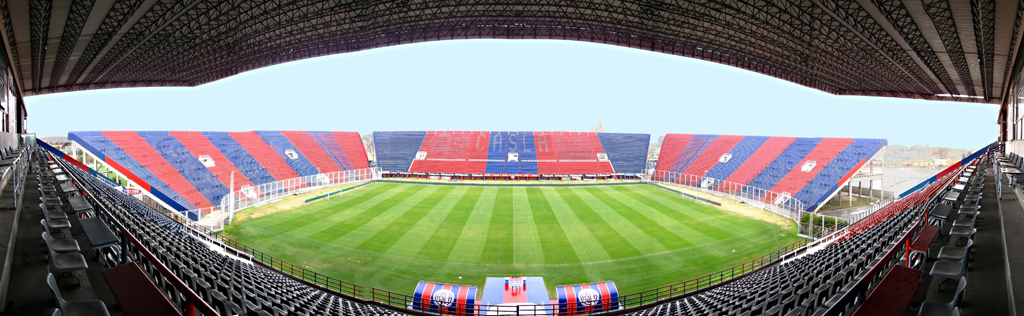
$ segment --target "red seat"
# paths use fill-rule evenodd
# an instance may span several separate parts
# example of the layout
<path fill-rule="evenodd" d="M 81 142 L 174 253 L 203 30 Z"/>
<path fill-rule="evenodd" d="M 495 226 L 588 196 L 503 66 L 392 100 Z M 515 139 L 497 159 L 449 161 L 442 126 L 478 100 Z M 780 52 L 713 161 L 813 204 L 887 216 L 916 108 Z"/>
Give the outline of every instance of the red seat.
<path fill-rule="evenodd" d="M 143 166 L 196 208 L 207 208 L 215 205 L 203 195 L 172 165 L 145 140 L 136 132 L 104 132 L 103 135 Z"/>

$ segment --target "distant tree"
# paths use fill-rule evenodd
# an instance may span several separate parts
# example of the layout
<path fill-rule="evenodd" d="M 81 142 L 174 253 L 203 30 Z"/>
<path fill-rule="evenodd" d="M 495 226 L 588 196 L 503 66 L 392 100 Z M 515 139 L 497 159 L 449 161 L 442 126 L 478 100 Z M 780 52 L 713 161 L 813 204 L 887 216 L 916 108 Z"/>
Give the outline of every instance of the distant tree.
<path fill-rule="evenodd" d="M 362 141 L 367 152 L 372 152 L 374 151 L 373 135 L 371 134 L 366 134 L 361 136 Z"/>

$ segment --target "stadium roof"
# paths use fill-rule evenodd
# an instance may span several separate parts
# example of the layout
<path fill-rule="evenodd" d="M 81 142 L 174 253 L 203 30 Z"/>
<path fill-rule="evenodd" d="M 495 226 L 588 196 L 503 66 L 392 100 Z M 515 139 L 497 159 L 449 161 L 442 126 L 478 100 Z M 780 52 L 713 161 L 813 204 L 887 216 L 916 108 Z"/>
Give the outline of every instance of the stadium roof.
<path fill-rule="evenodd" d="M 139 86 L 195 86 L 249 70 L 295 60 L 385 46 L 446 39 L 494 38 L 505 39 L 559 39 L 597 42 L 691 57 L 739 67 L 835 94 L 883 96 L 997 103 L 1003 100 L 1018 43 L 1024 2 L 1004 0 L 934 0 L 912 1 L 883 0 L 681 1 L 517 1 L 513 2 L 401 0 L 395 1 L 84 0 L 62 1 L 32 0 L 0 0 L 0 16 L 8 61 L 13 61 L 18 84 L 25 96 L 66 91 Z"/>

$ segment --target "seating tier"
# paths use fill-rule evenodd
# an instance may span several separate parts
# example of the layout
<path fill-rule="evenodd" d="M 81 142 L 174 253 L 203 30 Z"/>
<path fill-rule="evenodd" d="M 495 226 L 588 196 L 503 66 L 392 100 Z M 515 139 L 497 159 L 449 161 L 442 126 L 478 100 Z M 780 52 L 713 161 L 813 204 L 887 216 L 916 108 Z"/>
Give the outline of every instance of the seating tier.
<path fill-rule="evenodd" d="M 843 150 L 853 141 L 853 139 L 843 138 L 826 138 L 817 144 L 815 148 L 804 157 L 799 160 L 795 166 L 772 187 L 769 191 L 780 192 L 789 192 L 792 196 L 798 192 L 806 185 Z M 815 166 L 808 170 L 804 170 L 805 165 L 809 167 L 812 163 Z"/>
<path fill-rule="evenodd" d="M 308 160 L 306 155 L 281 132 L 277 131 L 259 131 L 254 132 L 261 137 L 272 150 L 272 152 L 280 158 L 300 176 L 306 176 L 315 175 L 320 173 L 314 165 Z M 296 158 L 287 157 L 287 150 L 294 150 Z"/>
<path fill-rule="evenodd" d="M 204 165 L 183 145 L 173 135 L 162 133 L 148 133 L 142 137 L 150 144 L 150 146 L 162 155 L 165 160 L 201 194 L 209 201 L 209 206 L 219 205 L 221 198 L 229 193 L 228 188 Z"/>
<path fill-rule="evenodd" d="M 301 131 L 283 131 L 280 133 L 288 139 L 299 154 L 307 159 L 314 166 L 317 173 L 328 173 L 341 171 L 342 167 L 325 151 L 320 143 L 313 139 L 309 132 Z"/>
<path fill-rule="evenodd" d="M 753 136 L 747 136 L 741 140 L 728 152 L 732 155 L 729 160 L 725 162 L 720 162 L 714 165 L 705 176 L 716 179 L 727 179 L 742 165 L 769 139 L 769 137 Z"/>
<path fill-rule="evenodd" d="M 539 132 L 475 131 L 461 132 L 374 132 L 378 165 L 385 171 L 487 175 L 501 174 L 518 175 L 607 175 L 617 173 L 639 174 L 644 172 L 650 136 L 645 134 L 558 132 Z"/>
<path fill-rule="evenodd" d="M 208 155 L 214 162 L 214 166 L 207 169 L 226 187 L 231 185 L 232 173 L 234 173 L 234 184 L 236 189 L 247 186 L 252 186 L 253 184 L 244 173 L 239 170 L 230 159 L 225 156 L 218 147 L 213 144 L 209 139 L 200 132 L 171 132 L 172 136 L 176 137 L 181 144 L 186 147 L 189 152 L 196 156 Z"/>
<path fill-rule="evenodd" d="M 601 144 L 607 154 L 616 173 L 627 173 L 638 174 L 643 173 L 646 167 L 648 152 L 650 145 L 650 134 L 604 133 L 598 133 Z"/>
<path fill-rule="evenodd" d="M 787 137 L 771 137 L 766 141 L 731 174 L 725 181 L 743 184 L 748 184 L 757 176 L 783 152 L 797 138 Z"/>
<path fill-rule="evenodd" d="M 812 151 L 822 139 L 820 138 L 798 138 L 793 142 L 787 148 L 751 181 L 748 185 L 756 188 L 767 189 L 773 188 L 776 184 L 789 174 L 794 167 L 798 168 L 803 159 Z"/>
<path fill-rule="evenodd" d="M 109 156 L 111 161 L 128 169 L 125 176 L 149 184 L 146 190 L 155 189 L 186 209 L 203 208 L 217 205 L 229 191 L 233 172 L 235 189 L 268 184 L 282 180 L 322 173 L 369 168 L 359 134 L 352 132 L 213 132 L 136 132 L 69 132 L 69 138 L 81 144 L 85 149 L 104 160 Z M 211 167 L 199 160 L 200 156 L 208 156 L 214 161 Z M 294 150 L 297 158 L 293 159 L 285 154 L 289 150 Z"/>
<path fill-rule="evenodd" d="M 746 189 L 763 193 L 764 190 L 780 193 L 786 192 L 802 201 L 808 209 L 812 210 L 835 191 L 842 179 L 859 170 L 860 166 L 885 144 L 886 140 L 876 139 L 810 138 L 666 134 L 653 180 L 677 182 L 681 179 L 707 178 L 730 182 L 729 190 L 740 190 L 738 184 L 746 185 Z M 810 161 L 814 161 L 813 167 L 806 171 L 802 170 Z"/>

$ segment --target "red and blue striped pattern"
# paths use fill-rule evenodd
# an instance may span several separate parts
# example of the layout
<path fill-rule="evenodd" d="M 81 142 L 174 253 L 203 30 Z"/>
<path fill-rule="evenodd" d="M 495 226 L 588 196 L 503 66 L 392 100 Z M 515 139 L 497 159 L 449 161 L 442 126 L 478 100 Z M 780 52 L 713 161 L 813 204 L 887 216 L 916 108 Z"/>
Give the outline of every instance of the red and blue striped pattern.
<path fill-rule="evenodd" d="M 384 171 L 495 176 L 566 175 L 589 174 L 600 175 L 623 174 L 633 175 L 644 173 L 650 134 L 567 132 L 451 131 L 429 131 L 425 132 L 373 132 L 378 166 Z M 519 155 L 516 160 L 509 159 L 510 155 Z"/>
<path fill-rule="evenodd" d="M 329 137 L 329 141 L 317 141 L 310 132 L 246 132 L 236 133 L 214 132 L 71 132 L 68 137 L 139 186 L 153 194 L 178 211 L 215 206 L 228 191 L 231 173 L 235 171 L 235 189 L 298 177 L 297 169 L 306 174 L 317 169 L 306 157 L 313 157 L 322 172 L 368 168 L 365 152 L 358 134 L 353 132 L 319 132 L 318 139 Z M 214 167 L 207 167 L 198 161 L 199 156 L 210 156 L 215 162 Z M 300 159 L 290 159 L 285 154 L 285 150 L 294 150 Z"/>
<path fill-rule="evenodd" d="M 622 308 L 619 298 L 617 289 L 613 281 L 598 282 L 570 285 L 562 285 L 556 286 L 556 290 L 558 298 L 558 315 L 581 315 L 590 313 L 610 311 Z"/>
<path fill-rule="evenodd" d="M 804 203 L 808 211 L 812 211 L 833 193 L 888 142 L 883 139 L 814 138 L 697 135 L 684 134 L 667 134 L 663 143 L 656 170 L 655 180 L 675 182 L 676 173 L 731 182 L 779 193 L 786 192 Z M 815 166 L 807 171 L 802 170 L 812 160 Z M 731 157 L 725 162 L 719 161 L 726 153 Z"/>
<path fill-rule="evenodd" d="M 411 309 L 448 315 L 475 315 L 476 306 L 475 301 L 477 290 L 477 286 L 456 285 L 432 282 L 420 281 L 415 290 L 412 302 Z"/>

